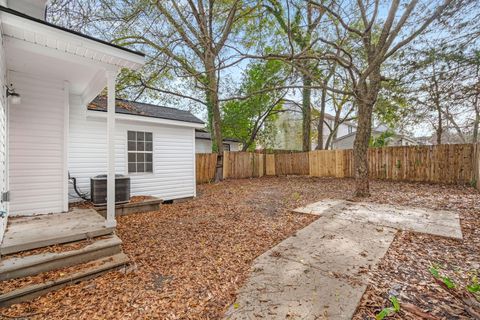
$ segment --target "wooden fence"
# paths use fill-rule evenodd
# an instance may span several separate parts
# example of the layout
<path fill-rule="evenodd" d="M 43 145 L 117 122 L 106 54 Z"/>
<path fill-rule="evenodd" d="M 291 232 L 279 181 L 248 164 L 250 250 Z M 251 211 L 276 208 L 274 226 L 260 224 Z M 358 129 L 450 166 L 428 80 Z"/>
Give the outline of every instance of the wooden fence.
<path fill-rule="evenodd" d="M 472 144 L 453 144 L 455 145 L 417 146 L 374 148 L 369 149 L 369 174 L 372 179 L 382 179 L 398 181 L 414 181 L 457 184 L 468 184 L 475 183 L 480 190 L 480 146 Z M 223 177 L 234 179 L 239 178 L 260 177 L 264 175 L 307 175 L 319 177 L 354 177 L 353 150 L 322 150 L 307 152 L 266 154 L 243 152 L 224 152 L 224 160 Z M 202 160 L 197 156 L 197 179 L 199 183 L 212 180 L 214 176 L 216 157 L 206 160 L 201 156 Z M 200 161 L 205 161 L 209 163 L 201 165 Z"/>
<path fill-rule="evenodd" d="M 217 153 L 196 153 L 196 182 L 199 184 L 203 183 L 207 183 L 214 180 L 217 160 Z"/>
<path fill-rule="evenodd" d="M 223 179 L 231 178 L 236 179 L 241 178 L 258 177 L 262 177 L 265 173 L 265 155 L 260 153 L 242 152 L 230 152 L 224 151 Z"/>

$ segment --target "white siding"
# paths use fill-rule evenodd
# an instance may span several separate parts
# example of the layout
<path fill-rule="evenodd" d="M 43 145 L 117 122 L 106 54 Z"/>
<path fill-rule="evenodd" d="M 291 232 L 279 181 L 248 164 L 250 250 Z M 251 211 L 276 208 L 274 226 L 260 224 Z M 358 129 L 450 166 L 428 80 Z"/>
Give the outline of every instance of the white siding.
<path fill-rule="evenodd" d="M 15 215 L 25 215 L 58 212 L 63 211 L 65 203 L 64 176 L 64 142 L 66 107 L 63 81 L 54 81 L 14 72 L 9 72 L 9 81 L 13 84 L 15 89 L 21 96 L 21 104 L 11 106 L 9 112 L 9 182 L 11 195 L 10 214 Z"/>
<path fill-rule="evenodd" d="M 197 138 L 195 142 L 195 152 L 198 153 L 211 153 L 212 151 L 212 145 L 211 140 L 203 139 L 199 139 Z M 230 151 L 240 151 L 241 149 L 241 144 L 237 142 L 227 141 L 223 142 L 230 145 Z"/>
<path fill-rule="evenodd" d="M 211 140 L 203 139 L 196 139 L 195 144 L 195 149 L 196 153 L 211 153 L 212 151 L 212 145 Z"/>
<path fill-rule="evenodd" d="M 4 192 L 7 191 L 7 119 L 7 103 L 4 90 L 6 83 L 6 76 L 5 53 L 3 43 L 3 38 L 0 31 L 0 88 L 2 88 L 0 92 L 0 192 Z M 8 206 L 6 202 L 0 202 L 0 244 L 7 224 L 7 218 Z"/>
<path fill-rule="evenodd" d="M 164 200 L 168 200 L 195 196 L 195 175 L 194 152 L 195 145 L 193 128 L 156 124 L 150 124 L 134 121 L 117 120 L 115 141 L 116 157 L 115 162 L 116 174 L 127 174 L 127 130 L 153 132 L 153 173 L 143 173 L 129 174 L 131 181 L 131 195 L 149 195 L 158 197 Z M 69 152 L 69 169 L 71 176 L 77 178 L 79 188 L 83 192 L 90 192 L 90 178 L 98 174 L 105 174 L 107 170 L 106 119 L 87 117 L 86 107 L 82 106 L 78 100 L 71 100 L 70 117 Z M 78 200 L 71 187 L 70 193 L 71 200 Z M 96 114 L 102 112 L 90 111 Z"/>

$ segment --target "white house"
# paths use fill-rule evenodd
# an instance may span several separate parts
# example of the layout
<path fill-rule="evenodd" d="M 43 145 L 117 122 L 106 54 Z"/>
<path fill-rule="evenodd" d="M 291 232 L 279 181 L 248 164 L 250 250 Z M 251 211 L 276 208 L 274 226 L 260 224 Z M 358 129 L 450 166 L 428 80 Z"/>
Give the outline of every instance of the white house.
<path fill-rule="evenodd" d="M 385 142 L 386 146 L 405 146 L 418 145 L 419 143 L 414 139 L 408 136 L 393 132 L 392 131 L 392 135 L 387 138 Z M 339 135 L 338 138 L 334 139 L 332 145 L 333 149 L 353 149 L 354 142 L 356 134 L 356 130 L 350 133 L 345 135 Z M 385 125 L 380 125 L 372 129 L 371 137 L 376 138 L 380 136 L 389 130 Z"/>
<path fill-rule="evenodd" d="M 212 143 L 211 134 L 207 131 L 203 129 L 196 129 L 195 137 L 196 137 L 195 147 L 196 153 L 212 153 Z M 223 138 L 223 151 L 239 151 L 242 149 L 242 145 L 237 139 L 229 138 Z"/>
<path fill-rule="evenodd" d="M 272 140 L 272 149 L 291 150 L 302 150 L 302 114 L 296 105 L 292 103 L 285 104 L 286 111 L 279 113 L 278 117 L 275 122 L 276 131 Z M 339 137 L 350 134 L 356 130 L 356 125 L 350 121 L 344 121 L 337 128 L 336 136 Z M 335 116 L 325 113 L 325 116 L 323 128 L 323 141 L 326 142 L 335 122 Z M 311 150 L 315 149 L 317 145 L 316 140 L 317 128 L 315 124 L 312 124 L 312 136 L 314 136 L 311 145 Z"/>
<path fill-rule="evenodd" d="M 287 150 L 302 150 L 302 115 L 297 105 L 290 103 L 285 106 L 286 111 L 279 114 L 278 118 L 275 123 L 276 131 L 273 141 L 273 148 Z M 354 121 L 344 121 L 338 125 L 335 136 L 330 139 L 330 149 L 352 149 L 356 134 L 357 127 Z M 388 146 L 400 146 L 417 145 L 418 143 L 415 139 L 395 132 L 393 136 L 389 137 L 386 142 Z M 335 123 L 335 116 L 325 113 L 323 128 L 323 142 L 326 143 L 328 138 Z M 378 137 L 389 129 L 383 125 L 379 125 L 372 129 L 372 137 Z M 312 125 L 312 135 L 311 150 L 315 149 L 317 145 L 317 129 L 316 125 Z"/>
<path fill-rule="evenodd" d="M 0 85 L 5 89 L 0 91 L 0 189 L 2 201 L 0 205 L 0 243 L 7 224 L 7 218 L 18 215 L 33 215 L 68 211 L 70 198 L 69 175 L 78 179 L 80 189 L 88 190 L 90 177 L 99 174 L 108 174 L 107 218 L 104 225 L 111 228 L 116 225 L 114 204 L 115 186 L 114 173 L 130 175 L 132 194 L 153 195 L 167 200 L 195 196 L 195 129 L 203 128 L 205 124 L 188 112 L 144 104 L 134 104 L 115 99 L 115 84 L 117 75 L 122 68 L 139 69 L 144 63 L 144 54 L 121 47 L 45 22 L 44 15 L 47 0 L 0 0 Z M 107 86 L 108 97 L 97 97 Z"/>
<path fill-rule="evenodd" d="M 155 105 L 117 99 L 116 104 L 115 153 L 115 173 L 130 176 L 132 195 L 148 195 L 158 197 L 164 200 L 170 200 L 195 196 L 196 192 L 195 173 L 195 129 L 204 128 L 204 123 L 187 111 Z M 99 96 L 92 101 L 87 107 L 71 106 L 70 111 L 70 120 L 68 166 L 70 176 L 77 179 L 79 189 L 83 191 L 90 191 L 90 178 L 96 175 L 107 173 L 107 161 L 105 131 L 107 104 L 107 97 Z M 71 200 L 77 200 L 71 184 L 69 193 Z"/>

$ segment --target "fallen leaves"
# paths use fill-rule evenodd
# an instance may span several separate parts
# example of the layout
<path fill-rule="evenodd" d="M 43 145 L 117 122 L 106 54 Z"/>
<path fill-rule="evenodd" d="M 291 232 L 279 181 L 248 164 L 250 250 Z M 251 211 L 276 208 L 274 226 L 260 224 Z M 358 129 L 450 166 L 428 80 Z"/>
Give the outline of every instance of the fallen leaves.
<path fill-rule="evenodd" d="M 196 200 L 162 206 L 159 211 L 119 217 L 118 234 L 124 243 L 123 247 L 132 262 L 129 272 L 111 272 L 98 278 L 61 289 L 27 303 L 18 304 L 6 309 L 0 309 L 0 314 L 11 316 L 28 316 L 34 319 L 220 319 L 226 308 L 234 302 L 236 293 L 249 275 L 252 260 L 317 218 L 309 215 L 292 214 L 291 209 L 327 198 L 348 198 L 353 190 L 352 180 L 304 177 L 266 177 L 259 179 L 232 180 L 216 184 L 199 186 Z M 433 261 L 451 267 L 461 275 L 470 270 L 479 268 L 480 236 L 479 220 L 480 194 L 473 189 L 465 187 L 372 181 L 372 202 L 459 210 L 465 241 L 460 241 L 400 231 L 380 267 L 374 270 L 366 269 L 360 271 L 373 277 L 354 319 L 371 319 L 384 307 L 389 306 L 388 293 L 394 286 L 402 305 L 410 304 L 419 309 L 403 308 L 391 319 L 419 319 L 418 310 L 440 319 L 471 319 L 462 301 L 448 295 L 433 279 L 428 269 Z M 447 274 L 461 285 L 467 285 L 470 278 Z"/>

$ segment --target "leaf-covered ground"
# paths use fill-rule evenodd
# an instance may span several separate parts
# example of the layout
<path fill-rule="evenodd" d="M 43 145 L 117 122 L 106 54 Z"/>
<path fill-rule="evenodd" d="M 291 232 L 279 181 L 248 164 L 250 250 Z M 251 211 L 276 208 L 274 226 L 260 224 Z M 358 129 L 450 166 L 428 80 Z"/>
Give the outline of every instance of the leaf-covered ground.
<path fill-rule="evenodd" d="M 29 302 L 0 309 L 0 316 L 48 319 L 218 319 L 234 300 L 236 290 L 244 283 L 253 259 L 299 229 L 313 221 L 317 217 L 290 213 L 291 209 L 325 198 L 348 198 L 351 194 L 353 181 L 349 179 L 327 179 L 304 177 L 267 178 L 228 181 L 217 184 L 198 186 L 198 198 L 186 202 L 162 206 L 160 211 L 120 217 L 118 223 L 118 233 L 124 242 L 123 248 L 133 262 L 127 273 L 111 272 L 101 277 L 53 292 Z M 428 269 L 432 263 L 441 268 L 441 272 L 455 280 L 458 289 L 467 283 L 474 270 L 479 270 L 480 256 L 480 194 L 473 188 L 407 183 L 372 182 L 372 201 L 393 204 L 459 210 L 465 238 L 463 242 L 404 232 L 398 234 L 380 268 L 372 272 L 374 278 L 362 300 L 355 319 L 371 318 L 384 307 L 388 306 L 388 293 L 395 293 L 402 303 L 408 303 L 441 319 L 460 319 L 469 317 L 463 301 L 450 293 L 435 282 Z M 392 319 L 413 319 L 419 317 L 402 308 Z"/>

